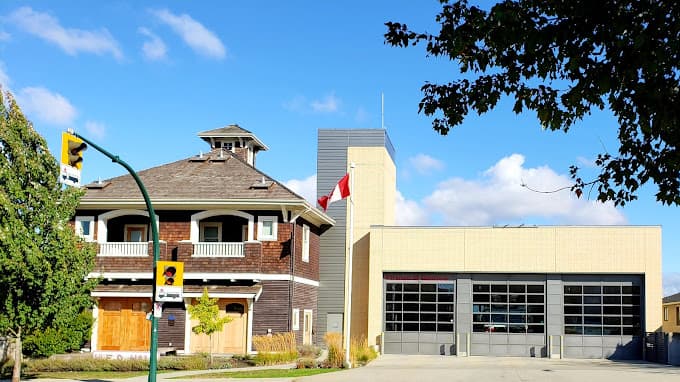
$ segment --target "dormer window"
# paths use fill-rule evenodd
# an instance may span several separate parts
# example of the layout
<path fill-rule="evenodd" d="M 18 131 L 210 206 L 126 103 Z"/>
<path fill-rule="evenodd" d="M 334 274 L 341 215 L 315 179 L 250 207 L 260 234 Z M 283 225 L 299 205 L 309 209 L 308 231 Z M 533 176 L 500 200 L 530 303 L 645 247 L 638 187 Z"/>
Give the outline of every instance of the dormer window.
<path fill-rule="evenodd" d="M 231 142 L 224 142 L 223 144 L 223 148 L 225 148 L 227 150 L 232 151 L 233 147 L 233 143 Z"/>

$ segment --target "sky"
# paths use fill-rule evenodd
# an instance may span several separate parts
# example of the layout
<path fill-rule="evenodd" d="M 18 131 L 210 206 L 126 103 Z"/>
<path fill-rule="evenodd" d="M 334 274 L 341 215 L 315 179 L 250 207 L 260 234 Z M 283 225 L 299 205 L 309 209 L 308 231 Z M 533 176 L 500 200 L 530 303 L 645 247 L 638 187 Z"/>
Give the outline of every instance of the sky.
<path fill-rule="evenodd" d="M 210 148 L 195 134 L 234 123 L 254 133 L 270 150 L 258 154 L 257 167 L 315 203 L 317 130 L 321 128 L 385 128 L 396 150 L 398 200 L 396 217 L 399 225 L 487 226 L 492 225 L 662 225 L 664 295 L 680 292 L 680 247 L 678 209 L 655 202 L 655 185 L 644 186 L 638 200 L 620 208 L 594 201 L 595 194 L 586 191 L 580 199 L 568 191 L 540 193 L 529 190 L 551 191 L 569 185 L 569 165 L 579 165 L 586 180 L 597 174 L 594 164 L 598 152 L 617 152 L 617 123 L 609 110 L 594 112 L 566 133 L 543 131 L 532 113 L 514 114 L 507 99 L 483 116 L 472 114 L 444 137 L 431 128 L 431 119 L 417 112 L 424 82 L 448 82 L 459 77 L 456 62 L 426 56 L 424 47 L 394 48 L 383 43 L 387 20 L 404 23 L 416 30 L 437 33 L 436 15 L 440 7 L 436 0 L 314 1 L 258 2 L 234 1 L 70 1 L 66 2 L 5 0 L 0 3 L 0 85 L 12 93 L 53 153 L 59 153 L 61 132 L 70 127 L 140 170 L 191 156 Z M 85 153 L 83 176 L 85 182 L 121 175 L 126 171 L 91 149 Z"/>

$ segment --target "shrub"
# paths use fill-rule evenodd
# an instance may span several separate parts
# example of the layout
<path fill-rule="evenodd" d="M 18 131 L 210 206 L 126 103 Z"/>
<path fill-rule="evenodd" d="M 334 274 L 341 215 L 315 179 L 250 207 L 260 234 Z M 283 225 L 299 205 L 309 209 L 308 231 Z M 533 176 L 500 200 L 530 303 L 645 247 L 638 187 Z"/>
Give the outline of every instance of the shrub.
<path fill-rule="evenodd" d="M 311 345 L 303 345 L 299 347 L 298 346 L 298 351 L 300 359 L 301 358 L 315 358 L 319 356 L 320 354 L 320 350 L 318 347 Z"/>
<path fill-rule="evenodd" d="M 79 350 L 85 342 L 89 339 L 93 322 L 92 313 L 87 310 L 82 312 L 71 321 L 60 325 L 56 328 L 48 328 L 41 332 L 37 332 L 27 336 L 24 340 L 22 349 L 24 354 L 30 357 L 48 357 L 55 354 L 59 354 Z"/>
<path fill-rule="evenodd" d="M 353 365 L 364 365 L 371 361 L 377 357 L 377 353 L 373 348 L 369 346 L 366 337 L 352 337 L 350 347 L 350 356 Z"/>
<path fill-rule="evenodd" d="M 318 368 L 319 366 L 316 360 L 312 358 L 301 358 L 296 361 L 296 367 L 297 369 L 301 369 Z"/>
<path fill-rule="evenodd" d="M 342 334 L 335 332 L 328 332 L 324 337 L 324 341 L 328 349 L 328 357 L 325 366 L 331 368 L 338 368 L 343 367 L 343 360 L 344 358 L 342 344 Z"/>
<path fill-rule="evenodd" d="M 271 335 L 262 335 L 253 337 L 253 346 L 259 352 L 254 358 L 255 365 L 270 365 L 291 362 L 298 358 L 296 347 L 295 333 L 291 332 L 285 333 L 278 333 Z"/>

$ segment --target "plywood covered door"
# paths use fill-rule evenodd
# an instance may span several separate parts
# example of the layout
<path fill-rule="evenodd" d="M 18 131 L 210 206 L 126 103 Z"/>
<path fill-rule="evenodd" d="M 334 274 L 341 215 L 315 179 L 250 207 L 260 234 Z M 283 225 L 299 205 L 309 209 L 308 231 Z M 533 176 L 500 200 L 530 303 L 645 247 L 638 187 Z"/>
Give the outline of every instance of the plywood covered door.
<path fill-rule="evenodd" d="M 109 298 L 100 300 L 99 306 L 98 345 L 98 350 L 141 351 L 149 350 L 150 338 L 150 322 L 146 318 L 147 311 L 150 311 L 150 299 L 146 298 Z"/>
<path fill-rule="evenodd" d="M 232 321 L 226 324 L 221 332 L 214 333 L 212 337 L 212 354 L 242 354 L 246 353 L 247 318 L 247 301 L 244 299 L 220 299 L 218 303 L 221 317 L 228 316 L 232 318 Z M 210 336 L 204 335 L 198 335 L 192 332 L 190 342 L 191 353 L 210 352 L 211 344 Z M 191 327 L 196 326 L 199 321 L 191 319 Z"/>

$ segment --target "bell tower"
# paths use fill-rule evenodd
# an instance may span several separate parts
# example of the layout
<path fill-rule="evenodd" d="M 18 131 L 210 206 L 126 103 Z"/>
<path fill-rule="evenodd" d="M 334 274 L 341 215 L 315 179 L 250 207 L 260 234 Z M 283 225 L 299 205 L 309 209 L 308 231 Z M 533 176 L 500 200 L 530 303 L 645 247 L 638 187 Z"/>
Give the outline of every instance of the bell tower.
<path fill-rule="evenodd" d="M 237 123 L 220 128 L 201 132 L 197 135 L 202 139 L 210 144 L 211 150 L 220 149 L 230 151 L 243 160 L 255 168 L 255 157 L 258 152 L 268 150 L 267 146 L 262 142 L 251 132 L 242 128 Z"/>

